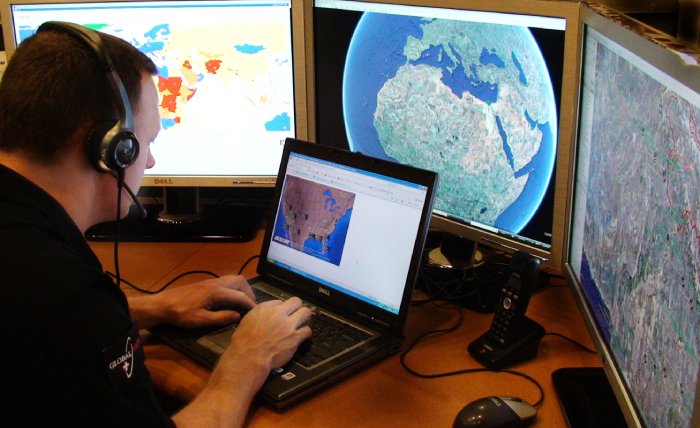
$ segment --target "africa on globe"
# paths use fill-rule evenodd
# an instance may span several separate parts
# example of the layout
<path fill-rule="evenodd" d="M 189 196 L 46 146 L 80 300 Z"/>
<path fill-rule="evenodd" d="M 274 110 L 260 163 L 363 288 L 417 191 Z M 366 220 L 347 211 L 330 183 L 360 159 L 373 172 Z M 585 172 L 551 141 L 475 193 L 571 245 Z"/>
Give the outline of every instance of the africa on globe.
<path fill-rule="evenodd" d="M 528 223 L 541 203 L 553 174 L 556 148 L 557 116 L 553 87 L 543 56 L 528 27 L 369 13 L 364 13 L 355 30 L 346 59 L 343 86 L 343 106 L 345 123 L 351 150 L 440 172 L 440 179 L 435 208 L 463 220 L 474 221 L 516 233 Z"/>

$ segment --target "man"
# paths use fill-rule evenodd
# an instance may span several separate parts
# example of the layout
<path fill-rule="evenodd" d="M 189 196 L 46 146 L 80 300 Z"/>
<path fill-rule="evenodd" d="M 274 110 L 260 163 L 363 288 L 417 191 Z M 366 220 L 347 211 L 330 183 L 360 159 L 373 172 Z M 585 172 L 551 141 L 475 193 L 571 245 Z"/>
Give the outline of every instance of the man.
<path fill-rule="evenodd" d="M 0 407 L 3 426 L 169 426 L 242 426 L 249 404 L 271 370 L 288 362 L 299 343 L 310 336 L 309 311 L 296 299 L 255 304 L 251 288 L 241 276 L 230 276 L 172 289 L 156 295 L 128 299 L 106 274 L 82 235 L 89 226 L 114 219 L 119 205 L 124 217 L 130 201 L 127 192 L 118 192 L 115 176 L 99 171 L 89 159 L 87 145 L 97 123 L 119 117 L 118 103 L 94 48 L 69 32 L 53 29 L 43 30 L 20 45 L 9 63 L 0 86 L 0 336 L 4 342 L 0 354 Z M 170 419 L 159 406 L 145 365 L 138 330 L 164 322 L 189 327 L 229 323 L 242 318 L 236 310 L 209 311 L 213 305 L 253 309 L 245 316 L 200 396 Z M 148 147 L 160 130 L 157 91 L 152 78 L 156 71 L 153 62 L 129 44 L 111 36 L 99 34 L 128 95 L 133 113 L 135 134 L 140 144 L 139 154 L 124 171 L 124 182 L 136 192 L 144 171 L 155 163 Z"/>

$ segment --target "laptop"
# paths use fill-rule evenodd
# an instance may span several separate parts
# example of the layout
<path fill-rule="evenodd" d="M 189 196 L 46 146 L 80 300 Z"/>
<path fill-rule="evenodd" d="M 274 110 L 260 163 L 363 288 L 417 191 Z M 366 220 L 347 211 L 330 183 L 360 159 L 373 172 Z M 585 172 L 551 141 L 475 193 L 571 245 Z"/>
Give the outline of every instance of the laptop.
<path fill-rule="evenodd" d="M 275 191 L 262 245 L 256 278 L 249 280 L 259 301 L 299 296 L 313 312 L 311 324 L 312 338 L 301 345 L 290 364 L 273 370 L 258 395 L 274 407 L 281 409 L 400 350 L 403 340 L 403 332 L 427 234 L 438 177 L 436 173 L 347 151 L 288 138 L 285 143 Z M 165 326 L 153 329 L 152 333 L 206 367 L 212 368 L 228 344 L 235 325 L 214 329 L 182 329 Z"/>

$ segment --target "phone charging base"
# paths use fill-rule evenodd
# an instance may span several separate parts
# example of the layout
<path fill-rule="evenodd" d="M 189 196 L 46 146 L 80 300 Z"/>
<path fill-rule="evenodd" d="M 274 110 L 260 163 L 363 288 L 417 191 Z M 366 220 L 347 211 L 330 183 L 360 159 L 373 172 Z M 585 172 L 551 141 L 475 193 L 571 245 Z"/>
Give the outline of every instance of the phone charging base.
<path fill-rule="evenodd" d="M 505 345 L 499 344 L 494 344 L 490 338 L 488 331 L 469 344 L 467 348 L 472 357 L 487 368 L 494 369 L 500 369 L 533 358 L 537 355 L 540 341 L 545 334 L 545 330 L 541 325 L 527 317 L 523 317 L 517 322 L 521 323 L 518 329 L 519 333 L 513 342 Z"/>

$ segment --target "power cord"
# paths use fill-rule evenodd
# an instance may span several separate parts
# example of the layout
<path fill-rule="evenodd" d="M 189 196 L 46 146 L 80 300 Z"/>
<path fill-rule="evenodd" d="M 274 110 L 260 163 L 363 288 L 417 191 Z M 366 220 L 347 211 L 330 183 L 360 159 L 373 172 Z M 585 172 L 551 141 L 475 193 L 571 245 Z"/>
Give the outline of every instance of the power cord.
<path fill-rule="evenodd" d="M 536 386 L 540 394 L 538 400 L 532 405 L 535 407 L 540 407 L 544 400 L 545 396 L 544 390 L 541 384 L 535 379 L 529 375 L 518 371 L 507 369 L 499 369 L 477 368 L 463 369 L 440 373 L 421 373 L 408 366 L 406 359 L 409 353 L 420 343 L 432 337 L 453 332 L 457 330 L 463 322 L 464 318 L 463 308 L 461 306 L 452 304 L 458 311 L 458 319 L 454 325 L 443 329 L 431 330 L 416 337 L 400 355 L 399 359 L 402 366 L 408 373 L 414 376 L 427 379 L 445 377 L 464 374 L 484 372 L 503 373 L 520 377 L 526 379 Z M 548 332 L 544 335 L 550 335 L 562 338 L 589 353 L 596 354 L 597 352 L 574 340 L 559 333 L 553 332 Z M 413 300 L 412 305 L 421 305 L 439 300 L 427 299 L 425 300 Z"/>
<path fill-rule="evenodd" d="M 446 270 L 425 264 L 419 273 L 416 288 L 424 291 L 429 298 L 421 303 L 427 303 L 438 300 L 442 300 L 481 312 L 492 312 L 497 294 L 505 278 L 507 264 L 493 261 L 476 266 L 460 269 L 455 268 Z"/>
<path fill-rule="evenodd" d="M 439 300 L 454 301 L 471 297 L 479 291 L 479 287 L 475 280 L 467 277 L 467 271 L 464 269 L 460 277 L 448 280 L 439 281 L 432 278 L 428 275 L 420 275 L 421 287 L 430 298 L 423 302 L 427 303 Z"/>
<path fill-rule="evenodd" d="M 237 274 L 240 275 L 241 275 L 249 263 L 251 263 L 253 260 L 261 258 L 259 254 L 250 257 L 245 261 L 239 270 Z"/>
<path fill-rule="evenodd" d="M 406 349 L 400 355 L 399 359 L 402 366 L 408 373 L 416 377 L 428 379 L 453 376 L 463 374 L 484 372 L 505 373 L 521 377 L 529 381 L 535 385 L 540 394 L 539 399 L 532 405 L 537 408 L 543 403 L 545 394 L 542 386 L 536 379 L 524 373 L 512 370 L 504 369 L 494 370 L 486 368 L 477 368 L 463 369 L 440 373 L 421 373 L 409 367 L 406 361 L 407 355 L 421 342 L 431 337 L 456 331 L 461 325 L 464 319 L 463 310 L 460 306 L 455 306 L 458 311 L 458 319 L 455 324 L 447 328 L 429 331 L 420 335 L 412 341 Z"/>
<path fill-rule="evenodd" d="M 589 348 L 582 344 L 568 337 L 556 332 L 546 332 L 545 335 L 550 335 L 559 337 L 567 341 L 585 351 L 591 354 L 597 354 L 597 351 L 594 350 Z"/>
<path fill-rule="evenodd" d="M 173 284 L 180 279 L 186 276 L 198 274 L 207 275 L 216 278 L 222 277 L 221 275 L 205 270 L 194 270 L 185 272 L 178 275 L 160 288 L 156 290 L 149 290 L 139 287 L 132 283 L 120 277 L 119 273 L 118 258 L 118 246 L 115 245 L 115 269 L 116 273 L 105 271 L 106 274 L 116 280 L 118 286 L 122 283 L 136 290 L 145 294 L 158 294 Z M 259 255 L 255 255 L 250 257 L 243 263 L 238 272 L 240 276 L 247 266 L 254 260 L 261 257 Z M 117 232 L 118 230 L 118 222 L 117 224 Z M 118 232 L 116 236 L 118 237 Z"/>
<path fill-rule="evenodd" d="M 202 274 L 208 275 L 215 278 L 219 278 L 219 275 L 210 271 L 202 270 L 194 270 L 182 273 L 173 278 L 160 288 L 156 290 L 149 290 L 141 288 L 130 282 L 122 278 L 120 281 L 126 285 L 142 293 L 151 295 L 160 293 L 180 279 L 184 277 L 189 275 Z M 117 279 L 117 274 L 106 271 L 105 273 L 111 277 Z"/>

